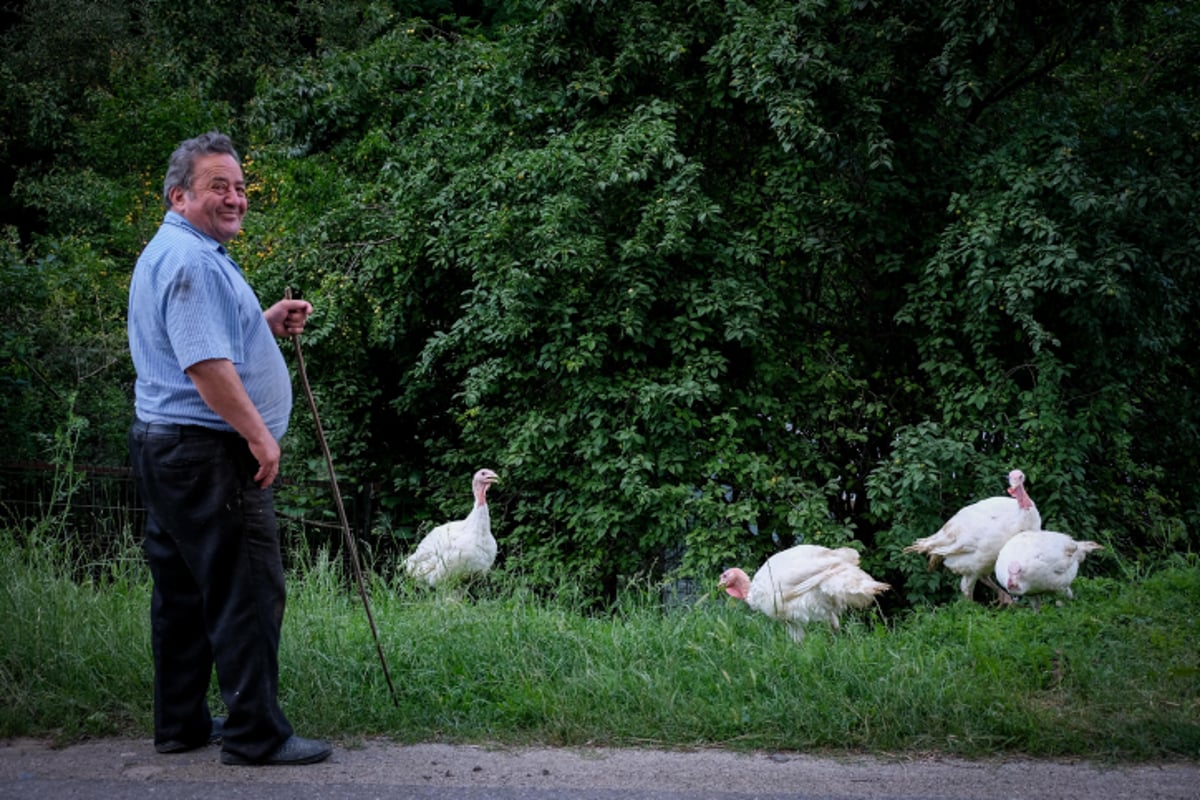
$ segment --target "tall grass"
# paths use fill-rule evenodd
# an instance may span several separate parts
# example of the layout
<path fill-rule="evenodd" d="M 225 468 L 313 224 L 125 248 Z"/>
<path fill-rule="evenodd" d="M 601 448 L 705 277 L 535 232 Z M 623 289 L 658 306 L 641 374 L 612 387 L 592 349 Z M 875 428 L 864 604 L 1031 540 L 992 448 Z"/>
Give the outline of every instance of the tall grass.
<path fill-rule="evenodd" d="M 40 527 L 18 538 L 10 531 L 0 531 L 0 736 L 19 734 L 57 734 L 71 736 L 146 728 L 152 716 L 144 695 L 152 691 L 147 662 L 149 658 L 149 573 L 140 562 L 123 556 L 110 558 L 103 564 L 83 564 L 56 538 Z"/>
<path fill-rule="evenodd" d="M 714 592 L 691 607 L 663 609 L 652 591 L 631 589 L 609 615 L 584 614 L 573 600 L 537 597 L 515 579 L 496 576 L 466 601 L 374 579 L 370 599 L 399 702 L 391 700 L 361 603 L 338 563 L 320 556 L 292 572 L 282 654 L 282 702 L 300 733 L 348 742 L 381 734 L 403 741 L 632 745 L 819 751 L 942 752 L 971 756 L 999 753 L 1132 760 L 1200 757 L 1200 562 L 1186 556 L 1122 579 L 1078 579 L 1075 600 L 1035 612 L 1027 606 L 998 610 L 962 601 L 911 611 L 888 621 L 869 615 L 847 620 L 839 636 L 813 625 L 803 645 L 793 644 L 781 626 Z M 148 634 L 149 577 L 132 543 L 130 557 L 82 569 L 60 548 L 5 532 L 0 540 L 0 736 L 150 734 L 151 664 Z"/>

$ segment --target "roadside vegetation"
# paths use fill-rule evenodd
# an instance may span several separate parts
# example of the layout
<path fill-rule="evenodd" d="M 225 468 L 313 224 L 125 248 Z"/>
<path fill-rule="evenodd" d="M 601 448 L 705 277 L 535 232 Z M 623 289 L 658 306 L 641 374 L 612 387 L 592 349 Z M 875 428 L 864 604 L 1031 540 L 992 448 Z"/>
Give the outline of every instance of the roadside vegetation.
<path fill-rule="evenodd" d="M 363 738 L 519 745 L 714 747 L 815 752 L 948 753 L 973 757 L 1008 754 L 1141 761 L 1200 758 L 1200 558 L 1179 554 L 1153 566 L 1121 565 L 1119 577 L 1079 578 L 1074 601 L 1001 609 L 957 600 L 885 616 L 877 610 L 847 620 L 840 635 L 814 625 L 802 646 L 792 644 L 783 627 L 716 592 L 715 579 L 693 603 L 664 607 L 655 586 L 628 587 L 608 614 L 591 613 L 576 590 L 534 594 L 519 575 L 498 573 L 460 600 L 373 576 L 371 602 L 399 702 L 390 697 L 362 606 L 337 561 L 320 555 L 292 571 L 282 653 L 282 701 L 299 729 L 351 746 Z M 89 736 L 150 736 L 152 695 L 148 621 L 150 579 L 133 539 L 102 563 L 87 563 L 42 533 L 6 530 L 0 541 L 0 737 L 37 736 L 69 741 Z"/>
<path fill-rule="evenodd" d="M 330 536 L 287 534 L 292 595 L 284 633 L 283 702 L 305 734 L 423 740 L 1142 758 L 1200 758 L 1200 371 L 1200 169 L 1200 0 L 726 0 L 262 0 L 100 0 L 0 3 L 0 574 L 0 736 L 148 734 L 150 727 L 149 581 L 137 543 L 133 499 L 69 510 L 90 475 L 123 470 L 133 412 L 125 316 L 133 263 L 162 220 L 161 172 L 178 141 L 214 127 L 235 138 L 249 183 L 250 213 L 230 251 L 264 302 L 297 290 L 317 308 L 304 336 L 307 369 L 344 493 L 355 495 L 374 608 L 400 702 L 393 706 L 358 599 Z M 970 502 L 1002 493 L 1010 469 L 1023 469 L 1045 526 L 1106 547 L 1085 562 L 1073 602 L 1002 610 L 961 601 L 953 578 L 903 550 Z M 715 591 L 721 568 L 748 568 L 795 542 L 857 548 L 868 573 L 893 587 L 837 636 L 816 625 L 798 648 L 779 626 Z M 395 562 L 436 524 L 465 514 L 471 473 L 486 466 L 502 476 L 488 500 L 500 549 L 496 571 L 458 602 L 396 582 Z M 277 510 L 306 531 L 334 520 L 314 419 L 295 406 Z"/>
<path fill-rule="evenodd" d="M 434 524 L 463 515 L 472 473 L 487 466 L 503 477 L 490 499 L 502 566 L 547 594 L 566 582 L 606 609 L 632 576 L 702 581 L 731 563 L 752 567 L 794 541 L 859 549 L 867 572 L 896 590 L 880 600 L 896 608 L 951 600 L 954 587 L 903 549 L 971 501 L 1003 492 L 1009 469 L 1022 468 L 1046 526 L 1128 555 L 1200 549 L 1200 411 L 1196 354 L 1200 349 L 1200 0 L 900 0 L 717 2 L 682 0 L 212 0 L 184 5 L 166 0 L 29 0 L 0 7 L 0 432 L 4 461 L 46 463 L 50 435 L 72 413 L 80 420 L 76 463 L 117 470 L 126 463 L 133 377 L 125 327 L 128 280 L 140 251 L 162 220 L 161 177 L 178 141 L 216 127 L 235 138 L 249 184 L 250 213 L 230 251 L 264 302 L 299 290 L 317 309 L 303 337 L 308 373 L 344 489 L 373 493 L 365 538 L 375 551 L 409 551 Z M 298 407 L 285 441 L 287 478 L 300 488 L 327 478 L 312 419 Z M 298 490 L 279 500 L 287 515 L 332 520 L 326 496 Z"/>

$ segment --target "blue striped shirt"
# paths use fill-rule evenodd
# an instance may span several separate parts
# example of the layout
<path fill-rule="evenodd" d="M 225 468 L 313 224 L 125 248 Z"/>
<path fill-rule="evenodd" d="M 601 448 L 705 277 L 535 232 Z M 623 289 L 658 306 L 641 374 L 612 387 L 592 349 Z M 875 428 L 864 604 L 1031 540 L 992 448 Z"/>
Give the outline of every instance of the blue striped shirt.
<path fill-rule="evenodd" d="M 185 370 L 199 361 L 225 358 L 233 363 L 251 400 L 277 441 L 286 433 L 293 400 L 290 377 L 279 347 L 264 318 L 259 301 L 239 267 L 218 242 L 197 229 L 176 212 L 168 211 L 160 228 L 139 257 L 131 279 L 128 310 L 128 334 L 132 359 L 136 370 L 135 411 L 141 421 L 201 426 L 230 432 L 234 429 L 204 402 Z"/>

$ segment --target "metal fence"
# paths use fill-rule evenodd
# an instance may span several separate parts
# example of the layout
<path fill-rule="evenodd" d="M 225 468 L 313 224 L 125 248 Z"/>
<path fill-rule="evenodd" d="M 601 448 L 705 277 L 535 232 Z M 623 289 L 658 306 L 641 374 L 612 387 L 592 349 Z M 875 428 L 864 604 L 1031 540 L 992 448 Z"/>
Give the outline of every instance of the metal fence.
<path fill-rule="evenodd" d="M 87 465 L 68 466 L 34 462 L 0 462 L 0 527 L 23 531 L 43 529 L 62 537 L 88 557 L 100 557 L 140 540 L 144 514 L 130 468 Z M 285 553 L 295 557 L 325 549 L 340 554 L 343 539 L 329 484 L 299 483 L 282 478 L 276 488 L 276 506 Z M 358 542 L 370 537 L 377 496 L 375 486 L 365 486 L 342 497 L 351 529 Z"/>
<path fill-rule="evenodd" d="M 108 535 L 141 526 L 138 520 L 142 510 L 135 491 L 130 470 L 123 468 L 88 466 L 67 467 L 48 463 L 24 462 L 0 463 L 0 524 L 10 527 L 27 527 L 51 518 L 62 517 L 63 527 L 84 535 Z"/>

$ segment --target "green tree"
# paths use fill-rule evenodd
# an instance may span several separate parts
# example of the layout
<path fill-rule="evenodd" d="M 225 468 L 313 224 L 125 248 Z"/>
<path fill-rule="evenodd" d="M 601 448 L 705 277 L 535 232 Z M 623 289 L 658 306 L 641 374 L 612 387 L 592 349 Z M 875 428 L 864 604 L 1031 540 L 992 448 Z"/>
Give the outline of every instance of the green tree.
<path fill-rule="evenodd" d="M 1045 81 L 1025 85 L 1003 73 L 980 86 L 980 97 L 1003 96 L 1006 102 L 974 114 L 979 142 L 964 154 L 962 184 L 950 197 L 938 251 L 915 281 L 899 319 L 917 331 L 925 383 L 937 400 L 936 427 L 909 424 L 894 451 L 894 460 L 872 475 L 879 515 L 892 518 L 891 548 L 930 532 L 947 510 L 941 496 L 920 490 L 921 470 L 940 476 L 925 485 L 944 488 L 946 473 L 959 475 L 960 497 L 995 486 L 1012 465 L 1026 470 L 1045 526 L 1103 540 L 1120 549 L 1183 545 L 1174 536 L 1196 526 L 1194 401 L 1195 297 L 1181 287 L 1195 283 L 1200 231 L 1197 227 L 1194 147 L 1197 129 L 1195 85 L 1185 80 L 1197 65 L 1195 3 L 1185 15 L 1177 4 L 1151 4 L 1126 20 L 1103 9 L 1085 28 L 1083 38 L 1053 42 L 1056 65 Z M 970 444 L 971 460 L 944 458 Z"/>
<path fill-rule="evenodd" d="M 0 293 L 6 299 L 0 314 L 0 388 L 6 407 L 1 428 L 7 459 L 50 461 L 55 451 L 55 431 L 77 416 L 85 427 L 71 453 L 81 463 L 112 465 L 123 461 L 122 453 L 114 453 L 110 443 L 123 440 L 128 427 L 129 383 L 123 325 L 126 283 L 111 260 L 77 239 L 65 238 L 45 245 L 37 256 L 22 250 L 16 231 L 10 227 L 0 252 Z"/>
<path fill-rule="evenodd" d="M 505 477 L 490 497 L 505 569 L 551 587 L 565 574 L 586 594 L 601 599 L 638 576 L 711 576 L 734 561 L 750 567 L 794 540 L 861 547 L 868 570 L 893 584 L 896 604 L 951 596 L 951 582 L 900 551 L 969 501 L 1000 492 L 1008 469 L 1022 467 L 1047 525 L 1127 549 L 1195 544 L 1195 280 L 1198 3 L 862 0 L 743 3 L 550 0 L 512 3 L 270 3 L 254 9 L 138 4 L 99 84 L 65 91 L 73 104 L 36 106 L 32 83 L 2 102 L 49 109 L 37 131 L 61 131 L 45 158 L 20 172 L 15 199 L 36 214 L 43 237 L 12 245 L 14 277 L 58 251 L 83 264 L 128 265 L 161 216 L 154 197 L 165 155 L 178 140 L 209 126 L 231 131 L 245 154 L 253 207 L 234 253 L 263 297 L 298 288 L 319 310 L 303 340 L 324 426 L 347 482 L 383 481 L 379 552 L 407 549 L 432 524 L 464 514 L 470 473 L 489 465 Z M 291 464 L 318 479 L 323 469 L 306 415 L 297 413 L 289 441 Z M 28 294 L 27 330 L 40 326 L 47 295 Z"/>

